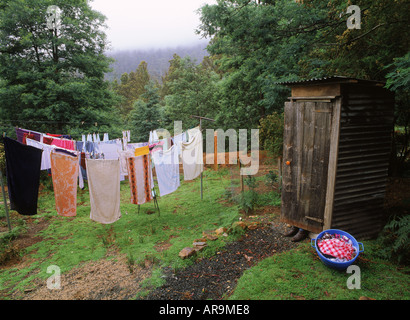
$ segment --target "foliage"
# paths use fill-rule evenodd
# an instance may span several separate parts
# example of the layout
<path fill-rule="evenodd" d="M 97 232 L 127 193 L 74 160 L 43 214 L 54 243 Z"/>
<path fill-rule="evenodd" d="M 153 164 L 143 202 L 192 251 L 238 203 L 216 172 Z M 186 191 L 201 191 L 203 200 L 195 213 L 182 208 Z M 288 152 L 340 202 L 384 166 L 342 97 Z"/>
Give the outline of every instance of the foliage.
<path fill-rule="evenodd" d="M 170 68 L 164 79 L 162 94 L 165 102 L 164 111 L 165 123 L 169 125 L 166 129 L 172 131 L 173 127 L 173 121 L 182 121 L 183 126 L 188 129 L 198 125 L 198 119 L 191 118 L 191 115 L 213 118 L 218 110 L 218 101 L 216 97 L 218 90 L 217 83 L 219 77 L 210 64 L 198 64 L 189 57 L 181 58 L 174 54 L 174 59 L 170 61 Z M 204 123 L 204 127 L 209 124 Z"/>
<path fill-rule="evenodd" d="M 230 1 L 218 1 L 216 5 L 206 5 L 201 8 L 201 24 L 197 31 L 204 36 L 212 38 L 208 50 L 216 59 L 217 66 L 224 73 L 220 86 L 220 97 L 221 111 L 218 115 L 219 122 L 230 128 L 254 128 L 258 126 L 260 119 L 273 112 L 282 112 L 284 103 L 289 94 L 289 90 L 277 82 L 297 79 L 301 71 L 298 61 L 310 51 L 310 44 L 315 38 L 315 33 L 300 32 L 302 26 L 311 23 L 318 23 L 324 14 L 314 8 L 306 7 L 294 1 L 259 2 L 238 0 Z"/>
<path fill-rule="evenodd" d="M 5 155 L 4 144 L 2 143 L 0 143 L 0 169 L 3 174 L 3 176 L 5 176 L 6 160 Z"/>
<path fill-rule="evenodd" d="M 257 183 L 256 179 L 253 175 L 249 175 L 245 177 L 244 182 L 245 184 L 248 188 L 248 190 L 244 190 L 244 191 L 234 198 L 237 202 L 238 203 L 240 208 L 245 211 L 246 215 L 252 213 L 256 206 L 258 205 L 259 195 L 256 191 Z"/>
<path fill-rule="evenodd" d="M 134 102 L 133 108 L 129 116 L 129 126 L 131 129 L 131 135 L 135 141 L 141 142 L 144 141 L 148 141 L 149 137 L 149 132 L 156 129 L 160 127 L 160 123 L 161 117 L 159 105 L 160 99 L 159 94 L 159 90 L 151 80 L 144 88 L 145 92 L 141 94 L 140 98 Z"/>
<path fill-rule="evenodd" d="M 406 168 L 406 163 L 408 163 L 410 152 L 410 110 L 409 106 L 410 100 L 410 53 L 408 53 L 402 57 L 396 58 L 393 63 L 387 66 L 386 69 L 391 71 L 386 75 L 386 87 L 395 92 L 396 105 L 395 112 L 395 124 L 401 128 L 401 131 L 395 129 L 393 137 L 394 142 L 392 150 L 391 169 L 391 175 L 402 175 Z"/>
<path fill-rule="evenodd" d="M 9 0 L 1 2 L 0 19 L 0 88 L 0 118 L 8 124 L 29 127 L 33 130 L 44 132 L 67 133 L 74 128 L 88 129 L 93 127 L 95 123 L 110 123 L 109 114 L 116 98 L 104 80 L 104 75 L 108 70 L 111 60 L 103 54 L 107 46 L 103 30 L 105 17 L 92 9 L 85 0 L 58 1 L 40 0 Z M 48 28 L 46 11 L 49 5 L 57 5 L 61 10 L 61 28 Z"/>
<path fill-rule="evenodd" d="M 135 72 L 125 73 L 121 74 L 120 82 L 114 79 L 113 86 L 115 91 L 123 98 L 121 103 L 119 106 L 119 110 L 123 118 L 123 119 L 127 119 L 130 113 L 133 108 L 133 105 L 145 91 L 145 87 L 149 84 L 150 80 L 150 76 L 148 72 L 148 66 L 146 62 L 142 61 L 139 65 Z"/>
<path fill-rule="evenodd" d="M 279 179 L 278 175 L 273 170 L 269 170 L 268 174 L 266 174 L 266 184 L 271 187 L 273 187 L 275 183 L 277 183 Z"/>
<path fill-rule="evenodd" d="M 410 246 L 409 242 L 410 226 L 410 216 L 409 214 L 401 216 L 393 216 L 387 224 L 386 224 L 380 237 L 381 245 L 380 252 L 380 256 L 390 260 L 409 265 L 410 261 Z"/>
<path fill-rule="evenodd" d="M 353 3 L 348 0 L 339 0 L 328 2 L 317 0 L 308 0 L 303 2 L 324 12 L 323 28 L 318 29 L 317 36 L 310 53 L 302 63 L 306 65 L 305 75 L 310 73 L 317 65 L 317 71 L 322 75 L 340 75 L 373 80 L 384 80 L 387 72 L 384 68 L 392 62 L 394 58 L 403 56 L 408 51 L 410 44 L 410 37 L 408 25 L 410 21 L 407 13 L 410 9 L 410 3 L 405 0 L 392 1 L 386 0 L 360 0 Z M 347 7 L 352 4 L 359 6 L 361 14 L 361 29 L 347 29 L 346 22 L 348 16 Z"/>
<path fill-rule="evenodd" d="M 260 120 L 259 131 L 260 129 L 260 143 L 264 150 L 266 150 L 275 156 L 282 156 L 283 148 L 283 141 L 284 119 L 283 114 L 275 112 L 265 117 Z"/>

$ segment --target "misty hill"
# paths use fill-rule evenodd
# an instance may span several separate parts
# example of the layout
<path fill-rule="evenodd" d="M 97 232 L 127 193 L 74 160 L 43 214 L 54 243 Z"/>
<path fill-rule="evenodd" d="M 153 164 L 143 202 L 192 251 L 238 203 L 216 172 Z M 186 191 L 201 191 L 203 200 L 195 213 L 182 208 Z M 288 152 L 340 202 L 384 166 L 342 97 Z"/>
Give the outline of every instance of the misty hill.
<path fill-rule="evenodd" d="M 169 61 L 172 60 L 174 53 L 182 57 L 189 56 L 194 59 L 199 63 L 202 62 L 203 57 L 207 56 L 209 54 L 206 50 L 207 42 L 201 42 L 200 44 L 188 46 L 179 46 L 174 48 L 135 50 L 123 50 L 106 53 L 108 57 L 115 58 L 115 62 L 110 67 L 114 70 L 106 75 L 106 79 L 110 81 L 120 78 L 123 73 L 128 73 L 136 70 L 141 61 L 147 62 L 148 66 L 148 70 L 152 78 L 156 79 L 160 81 L 162 76 L 164 76 L 169 67 Z"/>

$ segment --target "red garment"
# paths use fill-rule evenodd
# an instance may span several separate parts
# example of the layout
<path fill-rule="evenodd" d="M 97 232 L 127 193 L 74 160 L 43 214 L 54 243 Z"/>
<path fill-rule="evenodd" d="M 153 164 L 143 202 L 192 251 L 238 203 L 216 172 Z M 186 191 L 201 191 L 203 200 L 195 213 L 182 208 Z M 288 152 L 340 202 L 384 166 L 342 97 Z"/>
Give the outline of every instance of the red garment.
<path fill-rule="evenodd" d="M 55 134 L 45 133 L 48 135 L 54 137 L 60 137 L 63 135 L 59 134 Z"/>
<path fill-rule="evenodd" d="M 24 132 L 23 137 L 22 143 L 25 144 L 26 144 L 26 138 L 33 139 L 31 140 L 36 140 L 34 135 L 30 133 L 25 133 Z"/>
<path fill-rule="evenodd" d="M 75 148 L 74 141 L 72 140 L 61 139 L 55 138 L 54 140 L 53 138 L 51 145 L 55 145 L 62 148 L 70 150 L 75 150 Z"/>
<path fill-rule="evenodd" d="M 350 260 L 354 257 L 355 251 L 354 247 L 350 244 L 340 239 L 334 238 L 330 239 L 322 240 L 318 242 L 318 246 L 321 252 L 328 255 L 341 259 L 345 259 Z"/>
<path fill-rule="evenodd" d="M 50 145 L 52 144 L 53 138 L 47 137 L 43 137 L 43 143 Z"/>

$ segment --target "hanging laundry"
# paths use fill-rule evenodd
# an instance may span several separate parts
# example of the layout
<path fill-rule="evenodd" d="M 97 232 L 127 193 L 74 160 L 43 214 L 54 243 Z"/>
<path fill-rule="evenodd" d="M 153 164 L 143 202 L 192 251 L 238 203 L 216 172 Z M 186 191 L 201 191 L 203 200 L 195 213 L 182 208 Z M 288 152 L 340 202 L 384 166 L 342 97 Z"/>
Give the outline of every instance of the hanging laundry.
<path fill-rule="evenodd" d="M 95 221 L 105 224 L 113 223 L 121 218 L 120 203 L 120 165 L 119 160 L 90 159 L 86 159 L 87 174 L 90 197 L 90 203 L 91 209 L 90 214 L 90 218 Z"/>
<path fill-rule="evenodd" d="M 127 158 L 128 164 L 128 174 L 129 182 L 131 190 L 131 203 L 136 204 L 142 204 L 150 201 L 153 199 L 152 190 L 154 186 L 152 171 L 151 165 L 150 154 L 147 154 L 136 157 L 131 157 Z"/>
<path fill-rule="evenodd" d="M 163 151 L 156 152 L 152 155 L 156 173 L 160 196 L 164 196 L 177 190 L 180 185 L 179 162 L 179 158 L 178 151 L 175 145 L 170 148 L 170 149 Z"/>
<path fill-rule="evenodd" d="M 128 176 L 128 166 L 127 162 L 128 162 L 127 158 L 132 157 L 134 157 L 134 151 L 132 150 L 129 150 L 125 151 L 119 151 L 120 170 L 121 177 L 122 176 Z"/>
<path fill-rule="evenodd" d="M 9 197 L 12 210 L 16 210 L 20 215 L 33 215 L 37 214 L 37 208 L 39 185 L 42 154 L 42 150 L 34 147 L 25 145 L 15 140 L 5 137 L 4 138 L 4 143 L 6 163 L 6 173 Z"/>
<path fill-rule="evenodd" d="M 51 164 L 50 155 L 53 150 L 58 147 L 54 146 L 55 145 L 50 145 L 39 142 L 38 141 L 27 138 L 26 140 L 26 144 L 30 146 L 32 146 L 38 149 L 43 150 L 41 164 L 41 170 L 46 170 L 51 168 Z"/>
<path fill-rule="evenodd" d="M 119 154 L 118 152 L 122 150 L 122 145 L 117 143 L 115 142 L 117 141 L 113 141 L 113 143 L 109 142 L 102 142 L 98 143 L 98 151 L 99 153 L 104 155 L 104 159 L 111 160 L 115 160 L 119 158 Z"/>
<path fill-rule="evenodd" d="M 43 136 L 43 143 L 50 145 L 51 145 L 53 140 L 55 139 L 52 137 Z"/>
<path fill-rule="evenodd" d="M 139 156 L 148 154 L 150 150 L 148 146 L 143 146 L 145 147 L 136 148 L 134 151 L 134 156 Z"/>
<path fill-rule="evenodd" d="M 85 142 L 83 141 L 76 141 L 76 150 L 82 152 L 84 151 Z"/>
<path fill-rule="evenodd" d="M 200 128 L 198 125 L 197 127 L 190 129 L 187 130 L 187 132 L 188 138 L 187 136 L 188 141 L 192 139 L 196 134 L 199 130 L 200 133 Z"/>
<path fill-rule="evenodd" d="M 172 138 L 173 144 L 176 145 L 177 150 L 180 156 L 182 154 L 181 143 L 186 142 L 187 142 L 187 133 L 185 132 L 182 133 L 177 135 Z"/>
<path fill-rule="evenodd" d="M 181 143 L 182 155 L 182 159 L 184 175 L 184 180 L 192 180 L 199 176 L 203 170 L 203 140 L 201 131 L 197 131 L 195 135 L 187 142 Z"/>
<path fill-rule="evenodd" d="M 17 141 L 21 143 L 25 143 L 23 142 L 24 136 L 24 134 L 30 134 L 32 135 L 32 139 L 39 142 L 42 142 L 42 133 L 30 130 L 20 128 L 16 128 Z"/>
<path fill-rule="evenodd" d="M 139 142 L 141 143 L 131 143 L 127 145 L 127 149 L 125 150 L 135 150 L 136 148 L 145 147 L 143 146 L 147 146 L 150 144 L 147 142 L 141 142 L 143 143 Z"/>
<path fill-rule="evenodd" d="M 51 145 L 53 145 L 66 149 L 75 151 L 75 144 L 73 140 L 63 139 L 58 138 L 54 138 L 51 143 Z"/>
<path fill-rule="evenodd" d="M 150 131 L 149 139 L 149 143 L 152 144 L 159 141 L 158 135 L 155 129 L 154 131 Z"/>
<path fill-rule="evenodd" d="M 51 160 L 51 168 L 53 185 L 55 198 L 56 210 L 59 215 L 69 217 L 76 216 L 77 200 L 77 183 L 79 176 L 79 160 L 77 156 L 73 154 L 69 154 L 58 149 L 54 149 L 50 156 Z"/>
<path fill-rule="evenodd" d="M 158 151 L 163 150 L 164 141 L 160 140 L 162 141 L 155 142 L 151 144 L 149 144 L 149 149 L 151 153 L 157 152 Z"/>

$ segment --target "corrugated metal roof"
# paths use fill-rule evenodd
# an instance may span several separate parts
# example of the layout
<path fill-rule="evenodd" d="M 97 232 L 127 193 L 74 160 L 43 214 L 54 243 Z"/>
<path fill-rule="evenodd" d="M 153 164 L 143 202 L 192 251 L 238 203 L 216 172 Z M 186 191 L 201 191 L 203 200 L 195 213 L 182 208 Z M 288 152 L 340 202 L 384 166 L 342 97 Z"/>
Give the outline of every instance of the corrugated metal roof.
<path fill-rule="evenodd" d="M 323 83 L 328 82 L 333 83 L 337 82 L 344 83 L 355 83 L 378 84 L 383 84 L 383 82 L 379 81 L 371 80 L 359 79 L 351 77 L 339 76 L 327 76 L 329 77 L 316 78 L 306 79 L 291 81 L 278 82 L 275 84 L 288 85 L 302 85 L 306 84 Z"/>

